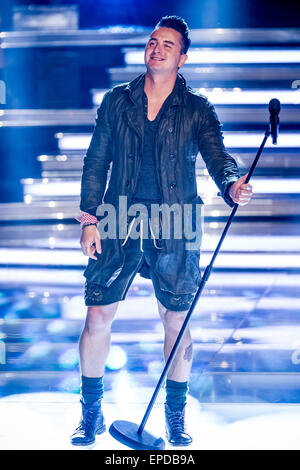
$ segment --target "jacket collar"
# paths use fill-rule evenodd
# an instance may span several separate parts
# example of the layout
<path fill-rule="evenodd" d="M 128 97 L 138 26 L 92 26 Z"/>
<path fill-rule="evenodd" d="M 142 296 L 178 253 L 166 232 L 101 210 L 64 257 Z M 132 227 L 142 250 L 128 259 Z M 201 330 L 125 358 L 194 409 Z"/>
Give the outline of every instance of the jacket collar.
<path fill-rule="evenodd" d="M 128 93 L 130 98 L 134 104 L 141 102 L 144 90 L 145 76 L 145 72 L 133 80 L 128 83 L 124 90 Z M 187 87 L 185 78 L 178 72 L 172 95 L 172 99 L 169 107 L 173 106 L 184 105 L 186 102 L 186 93 Z"/>

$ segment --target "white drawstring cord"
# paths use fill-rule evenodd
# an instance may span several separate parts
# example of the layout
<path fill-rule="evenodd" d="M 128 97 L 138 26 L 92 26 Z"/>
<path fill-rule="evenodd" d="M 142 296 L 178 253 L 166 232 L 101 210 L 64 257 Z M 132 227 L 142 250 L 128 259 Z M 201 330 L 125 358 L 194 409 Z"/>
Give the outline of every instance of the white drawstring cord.
<path fill-rule="evenodd" d="M 122 246 L 124 246 L 128 239 L 134 223 L 136 219 L 134 217 L 129 226 L 129 227 L 127 235 L 123 243 L 122 242 Z"/>
<path fill-rule="evenodd" d="M 143 219 L 141 219 L 141 224 L 140 222 L 141 227 L 140 232 L 140 248 L 141 252 L 144 252 L 143 247 Z"/>
<path fill-rule="evenodd" d="M 124 241 L 122 244 L 122 246 L 124 246 L 128 240 L 129 237 L 133 227 L 134 223 L 137 220 L 134 217 L 130 224 L 128 230 L 128 232 Z M 141 226 L 140 231 L 140 248 L 141 252 L 144 252 L 143 247 L 143 219 L 141 219 L 140 226 Z M 160 249 L 162 248 L 157 246 L 155 236 L 152 228 L 150 218 L 149 220 L 149 226 L 151 235 L 153 239 L 153 241 L 155 248 Z"/>
<path fill-rule="evenodd" d="M 162 248 L 160 246 L 159 248 L 156 244 L 156 241 L 155 236 L 151 225 L 151 221 L 149 218 L 149 226 L 151 235 L 153 239 L 153 241 L 155 248 L 160 249 Z"/>

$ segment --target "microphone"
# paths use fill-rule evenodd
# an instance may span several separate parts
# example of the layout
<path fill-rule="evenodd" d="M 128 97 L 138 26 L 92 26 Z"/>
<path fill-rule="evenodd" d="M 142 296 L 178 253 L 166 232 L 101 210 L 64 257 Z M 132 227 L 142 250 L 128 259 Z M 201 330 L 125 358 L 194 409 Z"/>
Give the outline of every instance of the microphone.
<path fill-rule="evenodd" d="M 274 98 L 269 102 L 270 122 L 270 128 L 269 128 L 271 133 L 273 144 L 277 145 L 277 140 L 279 128 L 279 118 L 280 106 L 280 102 L 278 99 Z"/>

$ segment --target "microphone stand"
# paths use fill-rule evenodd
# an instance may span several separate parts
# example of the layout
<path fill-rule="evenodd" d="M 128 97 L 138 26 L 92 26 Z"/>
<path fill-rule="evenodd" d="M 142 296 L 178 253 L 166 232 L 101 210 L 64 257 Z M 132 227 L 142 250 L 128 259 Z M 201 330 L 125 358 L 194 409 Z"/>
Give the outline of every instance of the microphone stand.
<path fill-rule="evenodd" d="M 184 321 L 158 382 L 152 396 L 142 420 L 139 426 L 131 422 L 119 420 L 113 422 L 109 429 L 110 434 L 116 439 L 129 447 L 136 449 L 160 450 L 165 448 L 164 439 L 156 437 L 144 430 L 147 421 L 151 412 L 157 396 L 165 378 L 174 358 L 195 307 L 209 278 L 215 260 L 230 226 L 233 218 L 238 208 L 239 204 L 235 203 L 215 251 L 208 266 L 206 267 L 197 291 L 194 297 L 193 301 Z M 248 183 L 256 166 L 268 138 L 271 134 L 271 124 L 266 131 L 262 142 L 246 178 L 244 184 Z"/>

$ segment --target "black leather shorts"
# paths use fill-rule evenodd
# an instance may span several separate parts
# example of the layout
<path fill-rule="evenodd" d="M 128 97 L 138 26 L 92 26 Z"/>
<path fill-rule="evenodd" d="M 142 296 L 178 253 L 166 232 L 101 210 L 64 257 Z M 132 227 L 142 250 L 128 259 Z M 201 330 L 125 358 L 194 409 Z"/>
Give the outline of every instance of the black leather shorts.
<path fill-rule="evenodd" d="M 124 245 L 125 259 L 123 268 L 118 276 L 109 287 L 104 287 L 87 280 L 86 279 L 84 293 L 85 306 L 94 306 L 105 305 L 124 300 L 135 276 L 146 259 L 146 261 L 150 268 L 150 274 L 156 298 L 160 301 L 163 306 L 168 309 L 174 311 L 183 311 L 188 310 L 194 297 L 194 294 L 183 294 L 179 295 L 166 291 L 160 289 L 158 279 L 152 268 L 155 264 L 157 257 L 157 251 L 159 247 L 155 246 L 152 239 L 147 239 L 143 240 L 143 250 L 141 252 L 140 239 L 135 240 L 129 237 L 125 247 Z"/>

